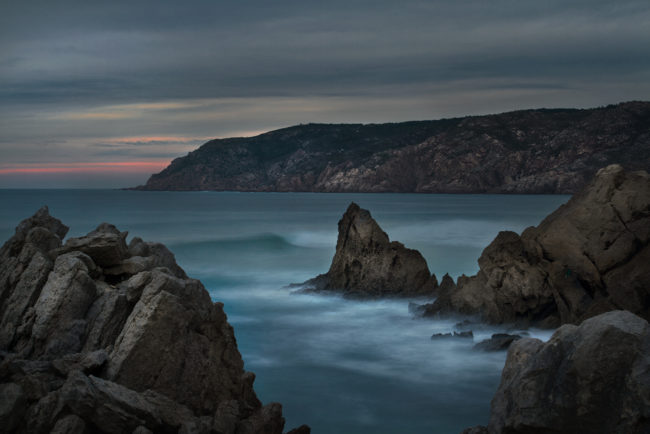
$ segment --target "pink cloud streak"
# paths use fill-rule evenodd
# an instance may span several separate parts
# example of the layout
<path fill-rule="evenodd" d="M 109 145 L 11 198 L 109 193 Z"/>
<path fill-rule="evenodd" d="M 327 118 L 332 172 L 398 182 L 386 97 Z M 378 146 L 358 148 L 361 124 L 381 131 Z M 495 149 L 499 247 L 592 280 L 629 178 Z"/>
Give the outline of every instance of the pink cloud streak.
<path fill-rule="evenodd" d="M 26 164 L 15 164 L 0 166 L 0 174 L 12 174 L 21 173 L 30 174 L 63 173 L 94 173 L 98 172 L 107 173 L 107 172 L 124 173 L 158 172 L 167 166 L 171 160 L 162 160 L 160 161 L 139 161 L 117 162 L 86 162 L 64 163 Z"/>

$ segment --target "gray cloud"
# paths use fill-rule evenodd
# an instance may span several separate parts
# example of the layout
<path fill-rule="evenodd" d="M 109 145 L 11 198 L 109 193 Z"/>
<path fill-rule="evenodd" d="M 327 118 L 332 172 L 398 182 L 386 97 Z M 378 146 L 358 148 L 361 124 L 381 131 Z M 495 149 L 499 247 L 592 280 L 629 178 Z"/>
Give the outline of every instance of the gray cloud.
<path fill-rule="evenodd" d="M 155 136 L 209 137 L 257 131 L 302 122 L 378 122 L 485 113 L 540 106 L 582 107 L 650 97 L 650 4 L 646 1 L 568 1 L 524 2 L 511 0 L 479 1 L 310 1 L 247 2 L 192 1 L 87 2 L 65 1 L 4 2 L 0 11 L 0 150 L 5 158 L 22 161 L 37 158 L 44 141 L 69 141 L 58 148 L 49 146 L 47 151 L 60 156 L 74 149 L 76 158 L 95 158 L 91 143 L 113 143 L 109 138 Z M 168 104 L 168 108 L 156 108 L 155 104 Z"/>

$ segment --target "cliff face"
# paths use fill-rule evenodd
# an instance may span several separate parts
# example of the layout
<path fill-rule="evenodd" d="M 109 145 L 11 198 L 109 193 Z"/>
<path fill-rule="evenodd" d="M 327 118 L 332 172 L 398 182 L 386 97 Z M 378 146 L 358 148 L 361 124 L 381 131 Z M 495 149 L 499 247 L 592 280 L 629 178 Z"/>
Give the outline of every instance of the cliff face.
<path fill-rule="evenodd" d="M 352 202 L 338 224 L 338 237 L 335 255 L 328 272 L 302 284 L 305 290 L 342 292 L 346 296 L 365 297 L 433 295 L 438 286 L 436 277 L 430 273 L 426 261 L 417 250 L 409 249 L 397 241 L 390 242 L 388 235 L 383 231 L 367 210 L 362 209 Z"/>
<path fill-rule="evenodd" d="M 373 125 L 331 125 L 313 124 L 297 126 L 270 132 L 255 137 L 212 140 L 186 156 L 174 160 L 165 170 L 152 176 L 145 185 L 136 188 L 146 190 L 211 190 L 266 191 L 468 193 L 574 193 L 584 186 L 600 167 L 613 163 L 621 164 L 628 170 L 650 170 L 650 102 L 632 102 L 590 110 L 529 110 L 493 115 L 441 120 Z"/>
<path fill-rule="evenodd" d="M 15 235 L 0 249 L 0 386 L 3 404 L 0 409 L 0 422 L 4 432 L 121 432 L 281 433 L 284 423 L 280 404 L 262 406 L 253 389 L 254 374 L 244 370 L 233 332 L 220 303 L 213 303 L 200 282 L 187 277 L 170 252 L 161 244 L 144 242 L 136 237 L 127 247 L 126 234 L 105 223 L 84 237 L 70 239 L 62 246 L 62 240 L 68 229 L 44 207 L 17 227 Z"/>
<path fill-rule="evenodd" d="M 603 312 L 623 308 L 650 320 L 650 177 L 647 172 L 625 172 L 619 165 L 611 165 L 599 171 L 589 186 L 543 220 L 539 226 L 526 229 L 521 235 L 511 232 L 501 232 L 483 252 L 479 260 L 480 269 L 476 276 L 459 278 L 457 286 L 442 290 L 438 299 L 426 308 L 426 315 L 454 312 L 479 316 L 492 323 L 516 322 L 546 326 L 556 326 L 563 323 L 576 323 Z"/>

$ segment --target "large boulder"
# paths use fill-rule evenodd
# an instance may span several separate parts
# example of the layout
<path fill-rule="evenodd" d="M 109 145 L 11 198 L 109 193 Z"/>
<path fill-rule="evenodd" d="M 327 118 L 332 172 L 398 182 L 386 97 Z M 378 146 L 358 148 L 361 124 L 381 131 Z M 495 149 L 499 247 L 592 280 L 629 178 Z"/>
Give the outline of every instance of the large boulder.
<path fill-rule="evenodd" d="M 547 343 L 528 338 L 516 341 L 510 347 L 499 387 L 493 399 L 488 427 L 466 432 L 513 433 L 645 433 L 650 432 L 650 326 L 647 321 L 627 311 L 611 311 L 584 321 L 580 326 L 566 324 L 558 329 Z"/>
<path fill-rule="evenodd" d="M 417 250 L 409 249 L 397 241 L 391 242 L 388 236 L 372 217 L 369 211 L 362 209 L 355 203 L 351 203 L 338 224 L 338 238 L 335 254 L 328 272 L 304 283 L 304 289 L 319 291 L 338 291 L 349 296 L 365 297 L 394 296 L 433 295 L 437 285 L 437 280 L 430 272 L 425 260 Z"/>
<path fill-rule="evenodd" d="M 167 248 L 157 243 L 147 243 L 137 238 L 127 247 L 126 233 L 105 222 L 86 236 L 71 239 L 62 245 L 67 228 L 44 208 L 19 225 L 14 236 L 0 249 L 0 418 L 4 432 L 59 432 L 63 433 L 104 432 L 111 433 L 134 432 L 257 433 L 280 434 L 284 424 L 281 407 L 277 402 L 263 407 L 253 388 L 254 374 L 245 371 L 232 329 L 228 322 L 221 303 L 213 303 L 201 282 L 187 277 Z"/>
<path fill-rule="evenodd" d="M 491 323 L 513 322 L 522 324 L 554 327 L 564 323 L 576 323 L 600 313 L 616 309 L 624 309 L 638 314 L 646 319 L 650 318 L 650 217 L 650 177 L 647 172 L 625 172 L 620 165 L 611 165 L 599 171 L 589 186 L 543 220 L 539 226 L 526 229 L 521 235 L 511 232 L 501 232 L 483 252 L 479 260 L 480 271 L 475 276 L 459 279 L 456 288 L 441 290 L 439 298 L 425 309 L 425 315 L 456 313 L 479 316 Z"/>

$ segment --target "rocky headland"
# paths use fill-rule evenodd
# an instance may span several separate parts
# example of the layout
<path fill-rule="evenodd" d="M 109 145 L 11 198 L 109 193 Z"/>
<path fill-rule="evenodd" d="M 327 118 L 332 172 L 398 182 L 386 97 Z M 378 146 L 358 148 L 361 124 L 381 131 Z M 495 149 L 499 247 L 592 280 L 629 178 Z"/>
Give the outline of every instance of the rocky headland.
<path fill-rule="evenodd" d="M 228 322 L 221 303 L 213 303 L 200 281 L 188 278 L 165 246 L 135 238 L 126 246 L 126 233 L 105 222 L 85 236 L 62 241 L 69 230 L 44 207 L 33 216 L 21 222 L 12 237 L 0 248 L 0 424 L 3 432 L 64 433 L 182 433 L 280 434 L 284 426 L 281 404 L 261 405 L 253 388 L 254 374 L 245 371 L 232 329 Z M 308 427 L 302 426 L 295 433 L 309 433 Z"/>
<path fill-rule="evenodd" d="M 307 124 L 276 130 L 254 137 L 211 140 L 186 156 L 176 159 L 160 173 L 152 175 L 145 185 L 135 188 L 142 190 L 209 190 L 264 191 L 471 193 L 575 193 L 585 186 L 598 169 L 612 163 L 620 163 L 628 170 L 650 170 L 650 102 L 629 102 L 593 109 L 549 109 L 527 110 L 491 115 L 438 120 L 382 124 Z"/>
<path fill-rule="evenodd" d="M 438 286 L 436 276 L 431 274 L 424 258 L 417 250 L 409 249 L 397 241 L 390 241 L 388 236 L 372 217 L 369 211 L 362 209 L 355 203 L 351 203 L 338 224 L 338 236 L 335 254 L 328 272 L 296 286 L 302 287 L 301 291 L 312 292 L 339 292 L 346 296 L 358 297 L 407 296 L 433 296 Z"/>
<path fill-rule="evenodd" d="M 526 229 L 521 235 L 511 232 L 501 232 L 483 252 L 479 260 L 480 271 L 473 277 L 460 276 L 456 285 L 440 290 L 437 300 L 424 308 L 424 316 L 454 313 L 479 316 L 482 320 L 492 323 L 515 323 L 523 326 L 534 325 L 545 327 L 555 327 L 565 323 L 579 323 L 583 320 L 607 311 L 622 309 L 635 313 L 646 319 L 650 318 L 650 176 L 645 171 L 627 172 L 619 165 L 611 165 L 599 171 L 587 187 L 542 221 L 539 226 Z"/>
<path fill-rule="evenodd" d="M 645 320 L 627 311 L 611 311 L 586 320 L 578 326 L 568 324 L 559 328 L 548 342 L 527 338 L 518 339 L 510 347 L 499 387 L 491 403 L 491 412 L 488 427 L 480 426 L 467 429 L 463 434 L 478 434 L 579 433 L 623 433 L 638 434 L 650 432 L 650 324 Z"/>

